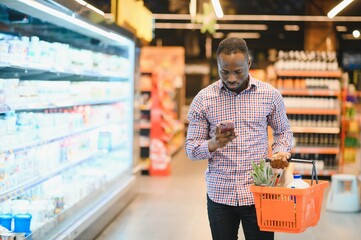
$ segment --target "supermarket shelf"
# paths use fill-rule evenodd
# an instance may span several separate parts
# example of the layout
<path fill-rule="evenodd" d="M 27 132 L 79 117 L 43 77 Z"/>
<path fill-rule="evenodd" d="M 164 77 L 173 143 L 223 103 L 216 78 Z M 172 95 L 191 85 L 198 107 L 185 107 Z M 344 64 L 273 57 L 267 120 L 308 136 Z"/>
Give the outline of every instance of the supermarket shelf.
<path fill-rule="evenodd" d="M 355 94 L 356 95 L 359 97 L 361 97 L 361 91 L 356 91 Z"/>
<path fill-rule="evenodd" d="M 291 153 L 297 153 L 314 154 L 339 154 L 340 152 L 340 148 L 338 147 L 313 147 L 299 146 L 295 146 L 291 151 Z"/>
<path fill-rule="evenodd" d="M 133 167 L 132 172 L 133 174 L 137 174 L 139 172 L 143 169 L 143 167 L 141 163 L 137 164 L 137 165 Z"/>
<path fill-rule="evenodd" d="M 47 138 L 24 143 L 18 145 L 13 147 L 10 150 L 9 148 L 5 149 L 0 149 L 0 153 L 17 153 L 28 150 L 44 145 L 48 144 L 68 138 L 88 132 L 108 125 L 115 124 L 119 124 L 117 123 L 110 123 L 108 124 L 103 124 L 95 126 L 87 127 L 85 127 L 80 130 L 74 132 L 66 133 L 68 134 L 61 133 L 55 136 L 54 136 Z M 61 132 L 63 131 L 59 131 L 57 132 Z"/>
<path fill-rule="evenodd" d="M 340 71 L 311 71 L 293 70 L 279 70 L 278 69 L 277 74 L 279 77 L 324 77 L 335 78 L 339 78 L 342 76 L 342 72 Z"/>
<path fill-rule="evenodd" d="M 361 97 L 361 91 L 356 91 L 352 92 L 353 93 L 349 92 L 347 93 L 349 97 L 350 96 L 354 96 Z"/>
<path fill-rule="evenodd" d="M 141 125 L 140 123 L 140 128 L 143 129 L 150 129 L 151 128 L 151 124 L 149 123 L 142 123 Z"/>
<path fill-rule="evenodd" d="M 108 81 L 109 79 L 120 80 L 125 80 L 129 77 L 125 75 L 121 75 L 121 73 L 108 71 L 100 72 L 87 70 L 65 69 L 58 69 L 50 67 L 32 63 L 26 62 L 6 62 L 2 61 L 0 64 L 1 73 L 0 71 L 0 78 L 19 78 L 23 80 L 30 80 L 34 79 L 39 80 L 55 80 L 59 79 L 66 80 L 85 80 Z"/>
<path fill-rule="evenodd" d="M 358 138 L 359 137 L 361 137 L 361 132 L 360 131 L 356 132 L 358 131 L 345 131 L 346 136 Z"/>
<path fill-rule="evenodd" d="M 153 74 L 151 70 L 147 71 L 149 70 L 145 70 L 141 69 L 140 70 L 141 75 L 152 75 Z"/>
<path fill-rule="evenodd" d="M 143 88 L 145 89 L 140 89 L 141 92 L 150 92 L 153 90 L 150 88 Z"/>
<path fill-rule="evenodd" d="M 11 109 L 8 105 L 4 104 L 0 104 L 0 114 L 6 113 L 11 110 Z"/>
<path fill-rule="evenodd" d="M 347 149 L 359 149 L 360 147 L 360 145 L 354 146 L 345 145 L 344 148 Z"/>
<path fill-rule="evenodd" d="M 324 169 L 322 170 L 317 170 L 317 175 L 320 176 L 331 176 L 331 175 L 339 173 L 339 171 L 335 169 Z M 309 170 L 296 170 L 295 169 L 294 174 L 300 174 L 304 176 L 311 176 L 312 174 L 313 173 Z"/>
<path fill-rule="evenodd" d="M 180 126 L 182 127 L 179 127 L 172 132 L 168 134 L 165 134 L 162 138 L 163 140 L 167 142 L 171 141 L 174 137 L 181 133 L 183 133 L 185 129 L 184 125 Z"/>
<path fill-rule="evenodd" d="M 302 96 L 339 96 L 340 94 L 340 92 L 331 90 L 321 89 L 281 89 L 278 91 L 280 91 L 282 95 Z"/>
<path fill-rule="evenodd" d="M 37 110 L 48 109 L 63 108 L 76 106 L 85 105 L 92 105 L 109 104 L 123 101 L 127 100 L 124 98 L 103 98 L 105 99 L 100 99 L 96 100 L 92 99 L 85 99 L 69 100 L 65 100 L 50 102 L 45 102 L 45 103 L 33 101 L 28 101 L 23 103 L 13 104 L 9 103 L 9 104 L 13 110 L 18 111 Z"/>
<path fill-rule="evenodd" d="M 340 114 L 340 110 L 338 109 L 322 109 L 304 108 L 286 108 L 287 115 L 288 114 L 304 114 L 321 115 L 336 115 Z"/>
<path fill-rule="evenodd" d="M 180 146 L 173 146 L 169 148 L 169 150 L 170 156 L 174 156 L 176 153 L 182 149 L 183 145 L 178 145 Z"/>
<path fill-rule="evenodd" d="M 344 116 L 342 116 L 342 121 L 346 121 L 344 122 L 351 121 L 356 121 L 360 123 L 361 125 L 361 115 L 357 115 L 352 118 L 348 118 Z"/>
<path fill-rule="evenodd" d="M 336 134 L 340 133 L 340 128 L 336 127 L 292 127 L 292 131 L 295 133 L 317 133 L 332 134 Z"/>
<path fill-rule="evenodd" d="M 42 176 L 37 177 L 29 180 L 22 184 L 20 184 L 15 187 L 0 194 L 0 203 L 1 203 L 8 199 L 13 198 L 40 184 L 59 174 L 87 161 L 100 157 L 104 155 L 105 154 L 101 152 L 97 152 L 91 156 L 71 163 L 66 164 L 63 166 L 52 172 L 50 172 Z"/>

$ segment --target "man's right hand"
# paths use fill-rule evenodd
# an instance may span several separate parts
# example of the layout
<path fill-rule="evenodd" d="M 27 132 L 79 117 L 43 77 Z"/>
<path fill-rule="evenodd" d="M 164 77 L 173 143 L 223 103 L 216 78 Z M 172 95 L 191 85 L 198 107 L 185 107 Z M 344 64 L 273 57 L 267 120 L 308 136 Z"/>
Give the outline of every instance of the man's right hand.
<path fill-rule="evenodd" d="M 216 128 L 216 132 L 215 136 L 211 139 L 209 140 L 208 145 L 209 151 L 212 152 L 216 151 L 218 148 L 222 148 L 226 146 L 226 145 L 237 137 L 234 131 L 235 130 L 229 131 L 227 131 L 222 134 L 218 126 Z"/>

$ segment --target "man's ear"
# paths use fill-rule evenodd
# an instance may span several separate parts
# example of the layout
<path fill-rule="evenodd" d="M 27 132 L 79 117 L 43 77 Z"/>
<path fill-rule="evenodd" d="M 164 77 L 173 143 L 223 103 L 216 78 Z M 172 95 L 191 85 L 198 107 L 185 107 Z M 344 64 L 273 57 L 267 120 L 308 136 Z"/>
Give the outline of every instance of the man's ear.
<path fill-rule="evenodd" d="M 248 61 L 248 65 L 249 69 L 250 69 L 252 62 L 251 58 L 249 56 Z"/>

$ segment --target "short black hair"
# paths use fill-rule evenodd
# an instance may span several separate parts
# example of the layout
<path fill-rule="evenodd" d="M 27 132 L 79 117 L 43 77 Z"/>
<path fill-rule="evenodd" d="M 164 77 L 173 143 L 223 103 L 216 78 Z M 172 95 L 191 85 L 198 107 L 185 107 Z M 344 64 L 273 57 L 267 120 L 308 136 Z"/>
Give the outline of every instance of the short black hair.
<path fill-rule="evenodd" d="M 218 47 L 216 55 L 217 57 L 222 53 L 228 55 L 241 52 L 242 53 L 246 54 L 247 57 L 249 57 L 249 54 L 247 44 L 245 40 L 241 38 L 231 37 L 229 38 L 227 38 L 221 41 Z"/>

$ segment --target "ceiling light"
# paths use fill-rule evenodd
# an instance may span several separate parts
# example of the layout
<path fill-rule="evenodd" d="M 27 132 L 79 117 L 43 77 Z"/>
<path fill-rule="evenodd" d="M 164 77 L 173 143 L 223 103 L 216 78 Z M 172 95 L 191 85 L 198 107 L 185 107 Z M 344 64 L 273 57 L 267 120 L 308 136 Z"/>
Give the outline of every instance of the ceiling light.
<path fill-rule="evenodd" d="M 261 37 L 259 33 L 253 32 L 232 32 L 228 34 L 227 33 L 227 37 L 233 37 L 247 39 L 259 39 Z"/>
<path fill-rule="evenodd" d="M 301 28 L 297 25 L 284 25 L 284 29 L 287 31 L 299 31 L 300 29 Z"/>
<path fill-rule="evenodd" d="M 336 30 L 339 32 L 347 32 L 347 27 L 345 26 L 336 26 Z"/>
<path fill-rule="evenodd" d="M 329 18 L 333 18 L 334 17 L 347 6 L 354 0 L 345 0 L 343 1 L 336 6 L 330 11 L 329 12 L 327 15 Z"/>
<path fill-rule="evenodd" d="M 212 4 L 216 15 L 218 19 L 219 18 L 222 18 L 224 16 L 222 8 L 220 4 L 219 0 L 212 0 Z"/>
<path fill-rule="evenodd" d="M 217 39 L 222 38 L 224 37 L 224 33 L 222 32 L 215 32 L 212 36 L 212 37 Z"/>
<path fill-rule="evenodd" d="M 358 30 L 354 30 L 352 34 L 354 38 L 359 38 L 360 36 L 360 31 Z"/>

